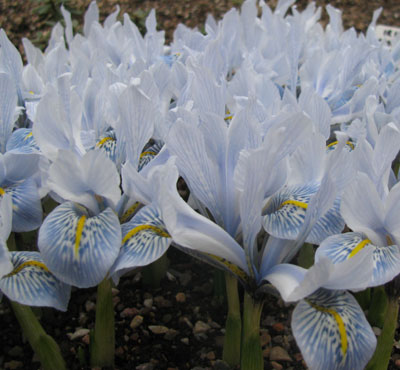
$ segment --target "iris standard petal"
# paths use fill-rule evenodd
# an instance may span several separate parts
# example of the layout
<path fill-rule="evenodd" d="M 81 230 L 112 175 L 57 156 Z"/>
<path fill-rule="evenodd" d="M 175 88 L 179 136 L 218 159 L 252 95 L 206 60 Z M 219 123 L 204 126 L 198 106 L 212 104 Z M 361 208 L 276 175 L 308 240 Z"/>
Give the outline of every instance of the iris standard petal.
<path fill-rule="evenodd" d="M 305 300 L 300 301 L 293 312 L 292 321 L 292 331 L 297 343 L 308 366 L 314 370 L 336 370 L 343 369 L 362 370 L 373 354 L 376 346 L 376 338 L 364 315 L 362 310 L 352 295 L 344 291 L 334 291 L 320 290 Z"/>
<path fill-rule="evenodd" d="M 46 306 L 53 307 L 62 311 L 66 311 L 70 295 L 70 286 L 65 284 L 57 279 L 49 270 L 38 252 L 11 252 L 11 259 L 13 266 L 13 270 L 2 278 L 0 280 L 0 289 L 9 299 L 25 305 L 34 306 Z"/>
<path fill-rule="evenodd" d="M 121 243 L 121 229 L 117 215 L 109 207 L 98 215 L 90 217 L 85 208 L 71 202 L 65 202 L 54 209 L 44 221 L 39 231 L 38 246 L 48 267 L 58 278 L 67 283 L 82 288 L 91 287 L 100 283 L 107 274 L 118 255 Z"/>
<path fill-rule="evenodd" d="M 264 228 L 268 233 L 276 237 L 284 239 L 296 239 L 298 236 L 305 219 L 307 209 L 311 198 L 317 191 L 319 185 L 315 183 L 308 183 L 310 184 L 291 186 L 287 187 L 273 196 L 267 205 L 263 222 Z M 340 205 L 339 199 L 336 199 L 332 207 L 315 223 L 306 239 L 307 243 L 318 244 L 327 237 L 333 234 L 340 233 L 344 227 L 344 222 L 340 215 L 339 209 Z"/>
<path fill-rule="evenodd" d="M 168 233 L 156 207 L 153 205 L 143 207 L 129 222 L 122 225 L 122 246 L 119 255 L 110 271 L 110 275 L 117 275 L 118 279 L 123 272 L 136 267 L 147 265 L 155 261 L 163 255 L 168 249 L 172 239 Z"/>

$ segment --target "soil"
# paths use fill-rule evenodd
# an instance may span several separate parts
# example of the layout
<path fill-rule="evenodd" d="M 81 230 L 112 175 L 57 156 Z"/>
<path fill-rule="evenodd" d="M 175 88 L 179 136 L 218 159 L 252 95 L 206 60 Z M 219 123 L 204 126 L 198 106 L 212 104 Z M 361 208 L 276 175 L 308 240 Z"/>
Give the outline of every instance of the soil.
<path fill-rule="evenodd" d="M 228 366 L 221 360 L 226 308 L 214 288 L 215 270 L 174 249 L 170 249 L 168 255 L 170 262 L 167 275 L 156 289 L 144 284 L 141 271 L 122 278 L 118 287 L 114 290 L 116 341 L 115 369 L 157 369 L 212 369 L 229 370 Z M 51 309 L 36 310 L 46 331 L 59 343 L 69 369 L 89 369 L 89 330 L 93 328 L 96 297 L 96 289 L 73 290 L 68 311 L 64 313 Z M 160 30 L 165 29 L 167 41 L 171 40 L 175 28 L 178 23 L 183 23 L 191 27 L 202 26 L 208 13 L 212 14 L 218 19 L 233 6 L 240 6 L 241 0 L 192 1 L 186 0 L 144 0 L 99 0 L 98 4 L 102 19 L 112 11 L 118 2 L 122 13 L 128 12 L 140 25 L 150 9 L 155 7 Z M 23 52 L 21 38 L 26 37 L 34 41 L 38 46 L 43 47 L 55 22 L 61 18 L 58 10 L 61 0 L 0 0 L 0 24 L 14 44 Z M 290 331 L 290 316 L 293 307 L 271 296 L 264 304 L 261 335 L 264 353 L 265 369 L 306 369 L 305 365 Z M 0 305 L 0 369 L 39 369 L 40 365 L 29 345 L 22 336 L 17 322 L 12 313 L 8 300 L 4 298 Z M 372 17 L 373 11 L 381 5 L 384 9 L 378 23 L 400 27 L 400 4 L 397 0 L 365 1 L 336 0 L 329 3 L 343 11 L 343 22 L 345 27 L 353 27 L 358 31 L 365 31 Z M 74 9 L 73 18 L 78 32 L 83 22 L 83 14 L 90 0 L 71 0 L 64 2 L 69 9 Z M 400 369 L 400 334 L 398 329 L 396 336 L 389 369 Z M 308 2 L 301 0 L 296 4 L 302 10 Z M 42 13 L 45 4 L 50 4 L 50 11 Z M 324 10 L 321 22 L 326 23 L 327 16 Z M 324 5 L 329 1 L 318 0 L 316 5 Z M 277 1 L 267 1 L 273 8 Z"/>

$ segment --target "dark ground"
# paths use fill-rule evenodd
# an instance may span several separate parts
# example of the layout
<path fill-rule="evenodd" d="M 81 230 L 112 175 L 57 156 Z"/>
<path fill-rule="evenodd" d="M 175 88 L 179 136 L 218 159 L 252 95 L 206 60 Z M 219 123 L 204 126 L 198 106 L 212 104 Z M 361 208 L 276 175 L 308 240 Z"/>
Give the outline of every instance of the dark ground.
<path fill-rule="evenodd" d="M 144 287 L 141 274 L 134 274 L 129 277 L 123 277 L 114 295 L 116 315 L 116 369 L 136 369 L 140 370 L 157 369 L 228 369 L 221 361 L 225 309 L 225 305 L 219 305 L 213 291 L 214 270 L 175 250 L 170 250 L 169 254 L 170 264 L 168 277 L 163 280 L 159 289 Z M 87 369 L 88 351 L 88 330 L 94 326 L 95 289 L 73 291 L 67 314 L 46 308 L 41 311 L 43 327 L 58 341 L 70 369 Z M 119 2 L 122 13 L 129 12 L 134 20 L 142 24 L 148 11 L 156 7 L 159 27 L 167 31 L 167 40 L 171 39 L 173 31 L 179 22 L 192 27 L 203 24 L 208 12 L 218 18 L 233 6 L 241 5 L 241 0 L 194 1 L 176 0 L 143 1 L 137 0 L 103 0 L 98 2 L 102 17 L 109 14 Z M 52 25 L 59 19 L 58 8 L 61 0 L 0 0 L 0 27 L 5 29 L 10 39 L 22 50 L 21 38 L 26 37 L 34 41 L 39 46 L 44 47 Z M 264 305 L 261 336 L 264 350 L 265 369 L 305 369 L 304 363 L 290 331 L 290 315 L 292 307 L 284 305 L 281 301 L 271 297 Z M 29 345 L 22 337 L 7 300 L 3 298 L 0 308 L 0 369 L 38 369 L 39 365 Z M 317 0 L 318 6 L 329 3 L 343 10 L 344 27 L 354 27 L 359 31 L 364 31 L 370 22 L 374 9 L 381 6 L 385 8 L 377 23 L 400 27 L 400 0 L 375 1 L 323 1 Z M 71 9 L 75 10 L 73 17 L 77 31 L 83 22 L 83 14 L 90 0 L 71 0 L 65 3 Z M 400 368 L 400 336 L 398 331 L 389 369 Z M 308 2 L 300 0 L 296 3 L 301 10 Z M 277 1 L 267 1 L 273 7 Z M 73 339 L 70 334 L 76 334 L 77 338 Z M 323 22 L 327 19 L 324 11 Z"/>

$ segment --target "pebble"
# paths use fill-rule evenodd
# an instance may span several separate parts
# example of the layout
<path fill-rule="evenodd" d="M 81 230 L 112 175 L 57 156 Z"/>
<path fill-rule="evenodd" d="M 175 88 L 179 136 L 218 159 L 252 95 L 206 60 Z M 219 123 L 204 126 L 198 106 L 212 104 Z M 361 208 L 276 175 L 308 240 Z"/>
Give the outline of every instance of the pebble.
<path fill-rule="evenodd" d="M 136 308 L 132 307 L 134 308 L 127 307 L 120 313 L 120 317 L 123 318 L 129 318 L 133 317 L 139 313 L 139 312 Z"/>
<path fill-rule="evenodd" d="M 215 360 L 216 356 L 214 352 L 212 350 L 210 353 L 209 351 L 206 355 L 206 358 L 211 361 L 214 360 Z"/>
<path fill-rule="evenodd" d="M 143 316 L 139 315 L 136 315 L 132 320 L 130 324 L 130 327 L 133 329 L 135 329 L 140 326 L 143 322 Z"/>
<path fill-rule="evenodd" d="M 153 305 L 153 298 L 148 298 L 144 300 L 143 305 L 147 308 L 151 309 Z"/>
<path fill-rule="evenodd" d="M 185 293 L 181 292 L 180 292 L 176 294 L 175 298 L 178 303 L 185 303 L 186 301 L 186 297 Z"/>
<path fill-rule="evenodd" d="M 282 323 L 278 322 L 279 323 L 275 323 L 272 327 L 275 331 L 280 332 L 284 331 L 285 327 Z"/>
<path fill-rule="evenodd" d="M 272 347 L 269 347 L 265 348 L 262 352 L 262 356 L 266 358 L 268 358 L 270 354 L 271 348 Z"/>
<path fill-rule="evenodd" d="M 271 341 L 271 337 L 267 330 L 265 329 L 261 329 L 261 333 L 260 338 L 261 346 L 264 347 L 270 343 Z"/>
<path fill-rule="evenodd" d="M 188 345 L 189 345 L 189 339 L 187 338 L 182 338 L 181 341 L 183 344 Z"/>
<path fill-rule="evenodd" d="M 270 356 L 270 360 L 273 361 L 292 361 L 291 357 L 289 355 L 285 349 L 279 346 L 276 346 L 271 348 Z"/>
<path fill-rule="evenodd" d="M 80 325 L 84 325 L 86 324 L 88 319 L 88 315 L 84 312 L 80 312 L 78 321 Z"/>
<path fill-rule="evenodd" d="M 120 291 L 116 288 L 112 288 L 111 290 L 112 294 L 112 296 L 114 296 L 118 295 Z"/>
<path fill-rule="evenodd" d="M 89 334 L 90 330 L 89 329 L 79 328 L 73 333 L 67 333 L 67 335 L 70 340 L 74 340 L 82 337 L 88 334 Z"/>
<path fill-rule="evenodd" d="M 165 333 L 164 338 L 165 340 L 169 340 L 169 341 L 173 340 L 177 336 L 179 332 L 177 330 L 173 329 L 167 329 L 169 330 Z"/>
<path fill-rule="evenodd" d="M 395 366 L 398 368 L 400 368 L 400 359 L 397 359 L 395 362 Z"/>
<path fill-rule="evenodd" d="M 187 317 L 181 317 L 180 316 L 179 321 L 184 323 L 191 329 L 193 329 L 193 325 Z"/>
<path fill-rule="evenodd" d="M 270 363 L 273 369 L 278 370 L 282 370 L 283 368 L 283 366 L 277 362 L 273 361 L 270 362 Z"/>
<path fill-rule="evenodd" d="M 154 334 L 163 334 L 167 333 L 169 329 L 167 327 L 159 325 L 151 325 L 147 327 L 149 328 L 149 330 Z"/>
<path fill-rule="evenodd" d="M 170 322 L 172 319 L 172 315 L 170 314 L 165 314 L 164 316 L 163 314 L 162 321 L 162 322 L 166 324 Z"/>
<path fill-rule="evenodd" d="M 91 335 L 87 334 L 83 336 L 81 341 L 86 344 L 89 345 L 90 343 L 90 336 Z"/>
<path fill-rule="evenodd" d="M 148 363 L 141 364 L 135 367 L 136 370 L 152 370 L 154 369 L 154 365 L 150 362 Z"/>
<path fill-rule="evenodd" d="M 382 331 L 383 330 L 378 327 L 372 327 L 372 329 L 374 333 L 376 336 L 380 336 Z"/>
<path fill-rule="evenodd" d="M 194 328 L 193 327 L 193 332 L 194 334 L 198 334 L 205 333 L 211 329 L 210 325 L 209 325 L 204 322 L 200 320 L 196 322 Z"/>
<path fill-rule="evenodd" d="M 96 308 L 96 304 L 94 302 L 90 301 L 86 301 L 85 306 L 86 313 L 87 312 L 94 311 Z"/>

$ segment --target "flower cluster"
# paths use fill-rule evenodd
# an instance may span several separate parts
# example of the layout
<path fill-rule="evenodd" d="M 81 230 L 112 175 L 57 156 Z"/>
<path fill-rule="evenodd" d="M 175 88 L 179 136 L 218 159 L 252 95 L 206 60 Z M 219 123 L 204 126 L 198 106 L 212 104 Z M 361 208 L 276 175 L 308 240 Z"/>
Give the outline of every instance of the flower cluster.
<path fill-rule="evenodd" d="M 28 305 L 44 305 L 66 310 L 71 286 L 84 288 L 98 285 L 107 277 L 117 283 L 122 273 L 158 260 L 173 245 L 234 275 L 254 298 L 275 290 L 287 302 L 297 302 L 292 321 L 293 333 L 308 366 L 313 369 L 363 369 L 376 348 L 376 337 L 351 292 L 387 283 L 400 273 L 400 187 L 398 173 L 400 142 L 400 41 L 391 48 L 377 39 L 374 28 L 381 10 L 377 10 L 365 35 L 343 29 L 339 10 L 327 5 L 330 20 L 325 29 L 318 23 L 322 11 L 311 2 L 303 12 L 297 12 L 292 0 L 280 0 L 274 12 L 262 1 L 246 0 L 240 11 L 232 9 L 219 22 L 208 16 L 204 33 L 178 25 L 171 45 L 165 45 L 164 32 L 157 30 L 154 10 L 148 15 L 144 37 L 126 14 L 118 21 L 119 8 L 100 25 L 98 7 L 94 1 L 87 10 L 82 34 L 74 34 L 70 14 L 62 8 L 65 25 L 56 24 L 44 53 L 24 39 L 26 66 L 2 29 L 0 33 L 0 290 L 12 300 Z M 6 241 L 11 231 L 22 232 L 38 229 L 38 252 L 8 252 Z M 295 257 L 305 242 L 318 245 L 313 266 L 309 270 L 295 265 Z M 176 183 L 181 175 L 191 193 L 187 202 L 178 193 Z M 58 203 L 43 220 L 42 203 Z"/>

